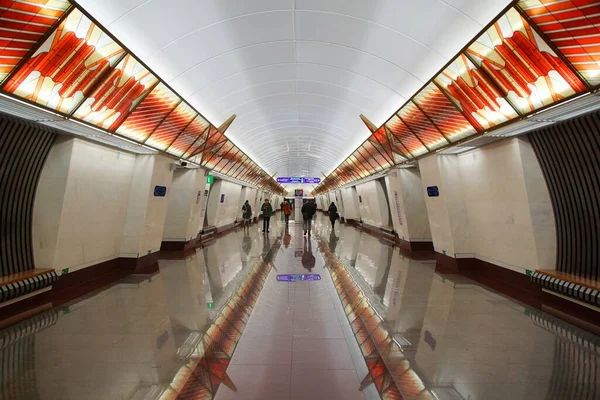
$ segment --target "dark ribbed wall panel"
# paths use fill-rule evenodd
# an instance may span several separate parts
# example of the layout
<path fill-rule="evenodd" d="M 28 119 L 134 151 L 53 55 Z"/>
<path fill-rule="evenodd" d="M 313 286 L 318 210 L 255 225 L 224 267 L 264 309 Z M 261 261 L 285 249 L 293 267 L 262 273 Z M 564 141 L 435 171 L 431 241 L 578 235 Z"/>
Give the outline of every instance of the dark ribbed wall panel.
<path fill-rule="evenodd" d="M 557 270 L 594 279 L 599 279 L 600 245 L 600 112 L 595 112 L 536 130 L 529 135 L 532 144 L 539 161 L 547 183 L 555 214 L 557 235 Z"/>
<path fill-rule="evenodd" d="M 55 133 L 42 125 L 5 115 L 0 113 L 0 274 L 4 276 L 34 268 L 32 241 L 32 219 L 34 200 L 38 181 L 45 161 L 55 138 Z"/>

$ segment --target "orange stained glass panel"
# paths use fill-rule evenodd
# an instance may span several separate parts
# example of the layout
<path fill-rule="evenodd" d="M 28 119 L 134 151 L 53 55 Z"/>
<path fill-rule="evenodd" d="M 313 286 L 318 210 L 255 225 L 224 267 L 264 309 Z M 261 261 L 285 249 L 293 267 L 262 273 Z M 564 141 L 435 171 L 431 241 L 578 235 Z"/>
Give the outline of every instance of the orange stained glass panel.
<path fill-rule="evenodd" d="M 186 103 L 182 101 L 175 109 L 171 111 L 168 115 L 153 132 L 146 142 L 149 145 L 160 150 L 166 150 L 188 126 L 198 114 L 195 110 Z"/>
<path fill-rule="evenodd" d="M 466 51 L 479 68 L 483 69 L 494 82 L 504 96 L 522 115 L 551 104 L 585 90 L 586 86 L 580 79 L 557 55 L 543 40 L 515 8 L 511 8 L 502 16 L 484 33 L 471 44 Z"/>
<path fill-rule="evenodd" d="M 158 83 L 158 79 L 152 74 L 137 60 L 132 55 L 127 54 L 79 107 L 74 112 L 72 116 L 113 132 L 118 128 L 144 96 Z"/>
<path fill-rule="evenodd" d="M 434 80 L 455 103 L 469 121 L 477 130 L 482 131 L 499 124 L 518 117 L 517 113 L 495 86 L 465 55 L 461 54 L 440 74 Z"/>
<path fill-rule="evenodd" d="M 425 114 L 412 102 L 408 102 L 398 113 L 398 115 L 410 129 L 430 151 L 447 145 L 449 142 L 445 139 L 437 128 Z"/>
<path fill-rule="evenodd" d="M 596 0 L 522 0 L 517 4 L 566 58 L 571 64 L 588 83 L 594 86 L 600 84 L 600 1 Z"/>
<path fill-rule="evenodd" d="M 424 154 L 428 151 L 419 140 L 396 114 L 384 125 L 389 129 L 389 131 L 410 153 L 414 157 Z"/>
<path fill-rule="evenodd" d="M 121 59 L 126 52 L 100 28 L 93 23 L 77 9 L 73 9 L 57 28 L 27 62 L 22 65 L 4 84 L 3 90 L 46 107 L 68 114 L 72 113 L 84 100 L 98 83 Z"/>
<path fill-rule="evenodd" d="M 207 130 L 209 126 L 208 122 L 198 115 L 185 129 L 171 145 L 168 149 L 169 153 L 179 157 L 184 157 L 195 152 L 198 148 L 204 144 Z"/>
<path fill-rule="evenodd" d="M 163 83 L 159 83 L 143 100 L 118 128 L 117 133 L 143 143 L 176 106 L 181 102 L 181 99 L 167 87 Z"/>
<path fill-rule="evenodd" d="M 13 0 L 0 0 L 0 84 L 29 53 L 38 42 L 55 26 L 71 5 L 68 1 L 56 0 L 41 0 L 28 2 Z"/>
<path fill-rule="evenodd" d="M 476 133 L 475 128 L 470 124 L 462 113 L 448 99 L 436 85 L 430 82 L 425 88 L 415 95 L 413 102 L 418 105 L 423 112 L 428 116 L 439 130 L 451 141 L 456 141 L 472 135 Z"/>

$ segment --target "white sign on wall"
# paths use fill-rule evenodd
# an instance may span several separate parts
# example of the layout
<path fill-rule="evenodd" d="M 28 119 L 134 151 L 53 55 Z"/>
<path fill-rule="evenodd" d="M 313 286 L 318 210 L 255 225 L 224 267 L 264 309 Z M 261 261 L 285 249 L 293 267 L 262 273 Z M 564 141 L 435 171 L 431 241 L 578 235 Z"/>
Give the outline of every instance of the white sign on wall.
<path fill-rule="evenodd" d="M 403 225 L 403 222 L 401 214 L 399 200 L 397 191 L 394 191 L 394 196 L 397 213 L 398 219 L 401 226 Z"/>

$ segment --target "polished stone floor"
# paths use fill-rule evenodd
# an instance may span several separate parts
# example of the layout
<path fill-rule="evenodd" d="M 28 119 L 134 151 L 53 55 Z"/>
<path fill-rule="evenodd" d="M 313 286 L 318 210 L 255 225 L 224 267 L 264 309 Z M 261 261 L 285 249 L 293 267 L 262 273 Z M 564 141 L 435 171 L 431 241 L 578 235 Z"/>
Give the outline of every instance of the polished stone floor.
<path fill-rule="evenodd" d="M 257 225 L 222 236 L 209 246 L 185 257 L 160 260 L 160 272 L 152 276 L 130 276 L 103 290 L 0 331 L 0 399 L 133 399 L 137 400 L 210 398 L 225 399 L 377 399 L 381 382 L 362 381 L 376 365 L 364 354 L 364 337 L 355 334 L 339 295 L 339 276 L 343 272 L 356 286 L 367 310 L 384 320 L 380 325 L 402 351 L 404 372 L 388 374 L 405 398 L 440 399 L 600 399 L 600 338 L 490 291 L 465 278 L 436 273 L 433 261 L 412 260 L 376 238 L 347 225 L 337 226 L 333 233 L 326 218 L 318 215 L 311 239 L 303 237 L 301 227 L 292 223 L 286 230 L 280 221 L 272 221 L 271 235 L 263 235 Z M 241 297 L 256 298 L 245 317 L 241 337 L 222 345 L 226 354 L 215 356 L 224 366 L 211 383 L 217 393 L 192 385 L 193 391 L 185 390 L 198 375 L 210 349 L 205 337 Z M 279 282 L 276 276 L 285 274 L 320 274 L 320 281 Z M 240 295 L 249 281 L 254 282 L 255 293 Z M 340 262 L 337 270 L 327 263 L 334 259 Z"/>

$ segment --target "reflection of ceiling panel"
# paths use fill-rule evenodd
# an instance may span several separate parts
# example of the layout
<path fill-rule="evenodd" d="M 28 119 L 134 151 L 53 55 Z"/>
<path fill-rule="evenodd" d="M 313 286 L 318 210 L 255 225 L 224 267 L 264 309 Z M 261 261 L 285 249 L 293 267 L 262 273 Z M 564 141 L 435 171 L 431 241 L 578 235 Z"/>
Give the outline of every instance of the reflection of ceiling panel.
<path fill-rule="evenodd" d="M 197 115 L 196 111 L 185 102 L 181 102 L 163 121 L 155 130 L 145 143 L 149 145 L 163 151 L 167 149 L 187 127 Z"/>
<path fill-rule="evenodd" d="M 142 142 L 146 140 L 163 120 L 179 103 L 182 100 L 162 83 L 160 83 L 146 96 L 133 113 L 131 113 L 117 130 L 118 133 L 135 140 Z"/>
<path fill-rule="evenodd" d="M 475 128 L 482 131 L 519 116 L 496 88 L 475 65 L 463 54 L 457 57 L 444 71 L 435 78 L 435 82 L 450 96 Z"/>
<path fill-rule="evenodd" d="M 55 110 L 70 114 L 85 98 L 93 89 L 98 82 L 125 54 L 124 50 L 105 33 L 78 10 L 74 9 L 55 31 L 34 54 L 6 83 L 3 89 L 18 96 Z"/>
<path fill-rule="evenodd" d="M 486 72 L 501 91 L 503 95 L 521 114 L 525 114 L 585 90 L 585 86 L 580 80 L 565 64 L 543 41 L 540 37 L 523 18 L 516 9 L 512 8 L 492 25 L 488 30 L 469 46 L 466 52 L 476 64 Z"/>
<path fill-rule="evenodd" d="M 398 113 L 398 114 L 408 127 L 430 151 L 444 146 L 448 144 L 448 141 L 442 136 L 440 132 L 418 107 L 413 103 L 409 101 Z"/>
<path fill-rule="evenodd" d="M 404 123 L 396 114 L 386 123 L 386 126 L 395 138 L 399 140 L 406 148 L 410 153 L 414 157 L 424 154 L 428 151 L 423 145 Z"/>
<path fill-rule="evenodd" d="M 476 133 L 473 127 L 441 91 L 438 87 L 430 83 L 412 99 L 420 108 L 433 122 L 442 133 L 451 141 L 456 141 Z"/>
<path fill-rule="evenodd" d="M 200 116 L 198 115 L 186 128 L 182 134 L 177 138 L 169 148 L 167 152 L 180 157 L 185 155 L 187 156 L 194 153 L 198 148 L 204 144 L 205 140 L 205 135 L 203 135 L 206 131 L 209 125 L 209 123 Z"/>
<path fill-rule="evenodd" d="M 53 26 L 57 24 L 59 20 L 70 6 L 69 1 L 55 0 L 39 0 L 35 2 L 26 2 L 6 0 L 0 2 L 1 9 L 0 17 L 0 84 L 6 78 L 44 35 L 48 33 Z"/>
<path fill-rule="evenodd" d="M 112 131 L 116 130 L 138 103 L 154 86 L 159 80 L 152 74 L 137 60 L 128 53 L 95 89 L 80 107 L 74 112 L 73 116 L 82 120 Z"/>
<path fill-rule="evenodd" d="M 600 1 L 564 0 L 522 0 L 517 4 L 530 18 L 567 59 L 586 81 L 595 86 L 600 84 Z"/>

